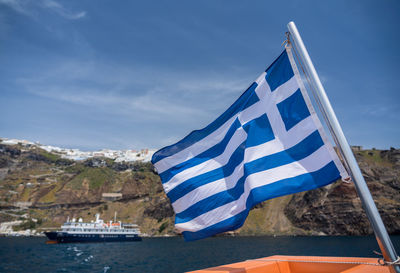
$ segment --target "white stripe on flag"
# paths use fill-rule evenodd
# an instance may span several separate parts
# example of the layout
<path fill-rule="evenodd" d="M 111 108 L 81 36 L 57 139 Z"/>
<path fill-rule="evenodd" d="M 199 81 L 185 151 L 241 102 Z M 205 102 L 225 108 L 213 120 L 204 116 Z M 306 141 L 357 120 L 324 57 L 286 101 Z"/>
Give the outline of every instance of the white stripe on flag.
<path fill-rule="evenodd" d="M 276 139 L 253 147 L 248 148 L 245 150 L 244 161 L 236 167 L 233 173 L 228 177 L 206 184 L 195 189 L 177 200 L 172 204 L 177 214 L 187 208 L 183 204 L 190 202 L 193 204 L 206 198 L 229 188 L 230 187 L 225 188 L 224 185 L 232 185 L 233 181 L 237 181 L 243 174 L 243 164 L 248 163 L 257 159 L 283 151 L 294 146 L 315 131 L 315 128 L 311 117 L 308 117 L 299 123 L 291 129 L 285 139 L 281 140 L 281 141 L 286 144 L 284 148 L 280 141 Z M 187 179 L 191 177 L 188 172 L 186 177 L 182 179 L 181 183 L 184 183 L 186 178 Z M 203 163 L 211 164 L 211 160 Z M 199 173 L 194 172 L 197 176 L 204 172 Z M 221 166 L 215 165 L 215 169 Z"/>
<path fill-rule="evenodd" d="M 245 160 L 246 162 L 250 162 L 259 158 L 277 153 L 283 151 L 292 147 L 299 143 L 308 136 L 316 130 L 311 117 L 308 117 L 297 124 L 292 128 L 285 134 L 283 134 L 281 138 L 266 142 L 257 146 L 248 148 L 246 149 Z"/>
<path fill-rule="evenodd" d="M 305 159 L 262 172 L 255 173 L 246 178 L 245 184 L 246 184 L 244 193 L 240 197 L 239 199 L 209 211 L 187 222 L 176 224 L 176 227 L 183 231 L 199 231 L 236 215 L 240 213 L 246 209 L 246 201 L 252 189 L 273 183 L 274 182 L 287 178 L 294 177 L 304 174 L 319 170 L 328 164 L 332 159 L 326 147 L 322 146 L 316 151 Z M 228 188 L 222 183 L 218 186 Z"/>
<path fill-rule="evenodd" d="M 315 127 L 312 118 L 308 117 L 300 122 L 285 134 L 283 138 L 270 141 L 254 147 L 247 148 L 246 150 L 244 163 L 250 162 L 259 158 L 280 152 L 294 146 L 315 131 Z M 224 153 L 219 156 L 187 169 L 177 174 L 173 177 L 168 182 L 163 184 L 166 194 L 175 187 L 184 182 L 191 177 L 200 175 L 207 172 L 214 170 L 223 166 L 227 163 L 233 153 L 240 144 L 245 140 L 245 135 L 244 138 L 240 138 L 239 141 L 230 141 Z"/>
<path fill-rule="evenodd" d="M 265 200 L 279 196 L 320 187 L 332 182 L 346 174 L 330 143 L 326 137 L 301 80 L 289 48 L 286 50 L 273 63 L 240 98 L 222 115 L 207 127 L 188 136 L 176 144 L 157 152 L 153 162 L 162 180 L 164 189 L 171 201 L 176 215 L 176 228 L 182 231 L 186 240 L 195 240 L 236 228 L 244 223 L 247 214 L 252 206 Z"/>
<path fill-rule="evenodd" d="M 234 170 L 232 174 L 228 177 L 223 178 L 204 185 L 199 187 L 178 199 L 172 205 L 175 211 L 175 213 L 179 213 L 190 207 L 192 205 L 208 197 L 231 188 L 234 187 L 239 179 L 243 176 L 244 172 L 243 165 L 242 161 Z"/>
<path fill-rule="evenodd" d="M 194 166 L 183 171 L 177 174 L 167 182 L 163 184 L 166 193 L 189 178 L 202 174 L 221 167 L 227 163 L 230 158 L 232 154 L 243 141 L 247 139 L 247 134 L 241 126 L 234 134 L 226 147 L 225 151 L 219 156 L 202 163 Z"/>
<path fill-rule="evenodd" d="M 154 164 L 159 174 L 174 166 L 193 158 L 205 151 L 209 148 L 219 143 L 223 138 L 236 118 L 238 118 L 241 123 L 244 124 L 260 116 L 265 113 L 267 108 L 274 104 L 274 96 L 279 100 L 283 100 L 295 92 L 299 87 L 294 76 L 279 87 L 271 94 L 269 86 L 265 80 L 265 72 L 263 72 L 264 77 L 259 77 L 259 84 L 256 89 L 257 96 L 259 97 L 260 101 L 247 108 L 233 116 L 218 129 L 203 139 L 184 149 L 177 153 L 162 159 Z"/>
<path fill-rule="evenodd" d="M 314 123 L 318 130 L 333 160 L 341 175 L 342 179 L 346 179 L 348 176 L 347 172 L 339 159 L 330 142 L 316 113 L 307 92 L 299 72 L 292 54 L 292 50 L 290 46 L 286 48 L 288 55 L 289 61 L 291 65 L 294 75 L 299 86 L 301 92 L 313 119 Z"/>
<path fill-rule="evenodd" d="M 284 84 L 278 87 L 271 93 L 271 97 L 270 99 L 274 101 L 276 105 L 277 104 L 283 101 L 295 93 L 299 88 L 298 82 L 297 81 L 295 77 L 293 77 Z M 265 81 L 265 77 L 263 82 L 267 85 L 268 85 Z"/>

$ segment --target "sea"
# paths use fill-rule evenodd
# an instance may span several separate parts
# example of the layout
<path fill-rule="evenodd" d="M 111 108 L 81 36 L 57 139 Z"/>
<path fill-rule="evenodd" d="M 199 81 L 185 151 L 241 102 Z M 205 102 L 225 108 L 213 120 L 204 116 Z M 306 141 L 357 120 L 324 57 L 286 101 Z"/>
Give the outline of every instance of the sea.
<path fill-rule="evenodd" d="M 317 237 L 313 236 L 275 236 L 259 236 L 254 237 L 215 237 L 192 242 L 186 242 L 180 237 L 154 238 L 145 238 L 140 242 L 98 243 L 78 244 L 46 244 L 46 237 L 6 237 L 0 238 L 0 272 L 96 272 L 100 273 L 123 272 L 183 272 L 274 255 L 304 255 L 329 256 L 378 257 L 373 251 L 379 251 L 375 238 L 371 236 L 362 237 L 352 236 L 342 236 L 338 237 L 326 236 Z M 390 236 L 396 250 L 400 252 L 400 235 Z"/>

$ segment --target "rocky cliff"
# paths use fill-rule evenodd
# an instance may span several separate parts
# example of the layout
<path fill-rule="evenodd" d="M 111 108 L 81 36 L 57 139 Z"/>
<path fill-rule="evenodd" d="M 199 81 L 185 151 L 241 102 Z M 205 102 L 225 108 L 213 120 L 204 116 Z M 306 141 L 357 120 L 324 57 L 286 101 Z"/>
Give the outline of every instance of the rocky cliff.
<path fill-rule="evenodd" d="M 285 208 L 285 214 L 295 226 L 311 232 L 316 231 L 324 234 L 333 235 L 364 235 L 371 234 L 372 230 L 362 207 L 360 199 L 358 197 L 353 183 L 336 182 L 323 188 L 317 189 L 312 191 L 295 194 Z M 375 202 L 389 233 L 394 234 L 400 234 L 400 150 L 392 149 L 387 151 L 382 151 L 372 150 L 355 152 L 355 155 Z"/>
<path fill-rule="evenodd" d="M 127 222 L 134 222 L 140 225 L 143 232 L 151 236 L 157 235 L 176 234 L 173 226 L 174 216 L 170 203 L 164 193 L 158 176 L 150 163 L 117 163 L 110 159 L 102 158 L 94 158 L 83 161 L 74 161 L 63 159 L 57 154 L 47 152 L 35 146 L 28 147 L 17 145 L 4 145 L 0 144 L 0 223 L 18 221 L 14 229 L 33 229 L 42 230 L 59 227 L 68 217 L 81 217 L 86 221 L 94 220 L 94 213 L 100 212 L 105 220 L 112 219 L 116 211 L 118 219 Z M 270 200 L 256 206 L 251 212 L 244 226 L 233 233 L 245 235 L 274 234 L 350 234 L 355 235 L 371 233 L 371 229 L 352 184 L 339 181 L 324 188 Z M 400 181 L 400 150 L 392 149 L 387 151 L 369 150 L 356 152 L 356 156 L 389 232 L 400 233 Z"/>

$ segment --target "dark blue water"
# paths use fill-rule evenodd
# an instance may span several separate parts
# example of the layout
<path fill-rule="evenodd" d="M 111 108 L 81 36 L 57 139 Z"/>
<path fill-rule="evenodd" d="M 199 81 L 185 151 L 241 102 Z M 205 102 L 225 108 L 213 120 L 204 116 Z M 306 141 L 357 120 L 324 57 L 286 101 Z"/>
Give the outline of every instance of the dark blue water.
<path fill-rule="evenodd" d="M 51 245 L 45 244 L 46 238 L 0 238 L 0 272 L 97 272 L 101 273 L 124 272 L 181 272 L 241 261 L 248 259 L 259 258 L 274 255 L 303 255 L 336 256 L 375 257 L 372 250 L 379 250 L 374 237 L 217 237 L 193 242 L 186 242 L 181 238 L 146 238 L 141 242 L 77 244 L 55 244 Z M 392 236 L 392 240 L 398 252 L 400 245 L 400 236 Z"/>

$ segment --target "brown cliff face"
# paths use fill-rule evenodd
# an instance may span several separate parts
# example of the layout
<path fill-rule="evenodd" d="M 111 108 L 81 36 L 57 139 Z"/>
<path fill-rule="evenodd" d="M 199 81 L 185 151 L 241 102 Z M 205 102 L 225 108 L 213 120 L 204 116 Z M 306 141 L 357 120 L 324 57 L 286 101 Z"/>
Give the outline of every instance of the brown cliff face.
<path fill-rule="evenodd" d="M 294 226 L 301 228 L 308 231 L 318 231 L 328 235 L 364 235 L 371 234 L 372 230 L 362 207 L 361 202 L 357 194 L 353 183 L 346 183 L 340 181 L 316 190 L 295 194 L 285 209 L 285 213 Z M 400 234 L 400 151 L 393 149 L 386 151 L 381 151 L 373 150 L 356 152 L 355 155 L 379 211 L 389 233 L 394 234 Z"/>
<path fill-rule="evenodd" d="M 160 180 L 151 163 L 117 163 L 112 160 L 103 158 L 95 158 L 80 162 L 63 159 L 58 155 L 46 152 L 36 147 L 9 146 L 0 144 L 0 222 L 29 218 L 41 219 L 36 228 L 59 227 L 68 217 L 81 217 L 86 221 L 93 220 L 95 213 L 100 212 L 103 219 L 112 220 L 116 211 L 119 220 L 126 222 L 135 222 L 140 225 L 143 232 L 152 235 L 175 234 L 174 225 L 174 214 L 169 201 L 163 191 Z M 251 212 L 243 227 L 234 233 L 246 235 L 277 234 L 294 234 L 361 235 L 373 233 L 362 209 L 360 201 L 352 183 L 337 182 L 323 188 L 269 200 L 255 207 Z M 370 150 L 356 152 L 356 156 L 375 201 L 389 232 L 400 234 L 400 150 L 392 149 L 385 151 Z M 103 199 L 102 193 L 118 193 L 122 196 L 115 200 Z"/>
<path fill-rule="evenodd" d="M 36 228 L 58 227 L 65 221 L 68 216 L 77 218 L 81 217 L 86 221 L 94 220 L 94 213 L 100 212 L 103 219 L 111 220 L 117 211 L 118 219 L 125 222 L 135 222 L 142 227 L 142 231 L 150 235 L 173 233 L 173 211 L 163 191 L 160 180 L 153 167 L 150 163 L 117 163 L 112 160 L 104 158 L 93 158 L 82 162 L 62 159 L 59 155 L 47 152 L 36 147 L 27 148 L 18 145 L 10 146 L 0 144 L 0 208 L 1 222 L 27 218 L 40 219 L 41 225 L 37 225 Z M 103 198 L 103 193 L 116 193 L 122 196 L 114 200 Z"/>

